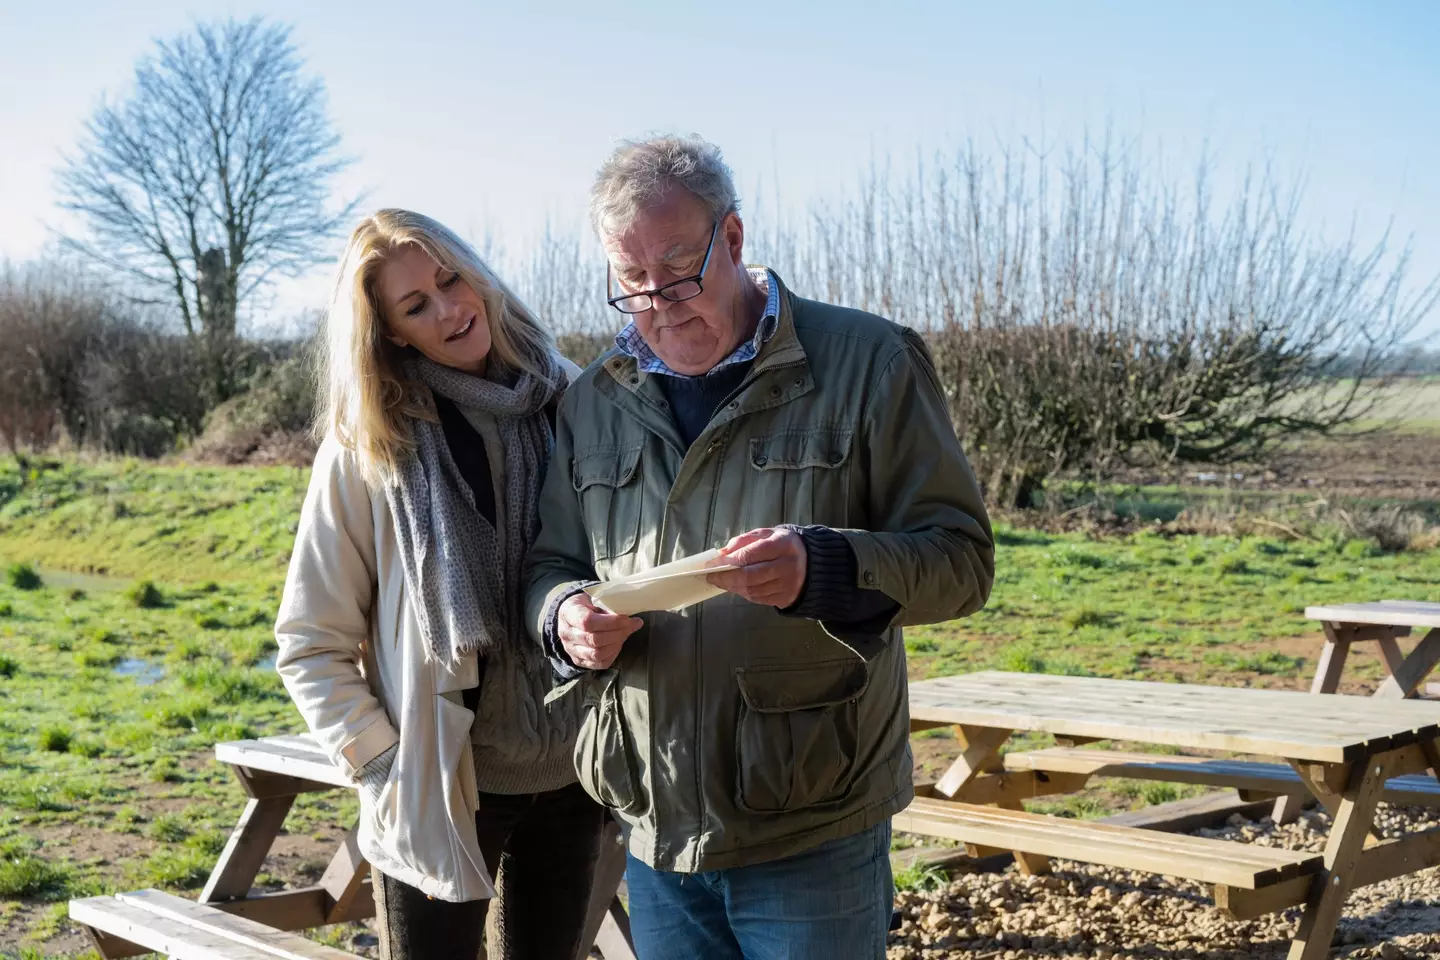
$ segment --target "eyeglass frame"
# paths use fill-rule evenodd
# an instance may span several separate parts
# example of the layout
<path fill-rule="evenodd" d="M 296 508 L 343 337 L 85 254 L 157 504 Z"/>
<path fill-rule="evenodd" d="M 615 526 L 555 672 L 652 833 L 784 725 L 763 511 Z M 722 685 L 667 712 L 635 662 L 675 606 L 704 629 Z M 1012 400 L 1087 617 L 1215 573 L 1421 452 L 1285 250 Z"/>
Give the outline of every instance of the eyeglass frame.
<path fill-rule="evenodd" d="M 649 290 L 607 298 L 607 304 L 628 317 L 654 309 L 654 297 L 658 295 L 668 302 L 675 303 L 684 302 L 699 296 L 704 292 L 702 280 L 713 252 L 713 245 L 722 221 L 716 220 L 712 228 L 704 259 L 698 273 L 690 277 L 682 278 Z M 677 299 L 665 295 L 664 291 L 688 283 L 694 283 L 698 290 L 690 296 Z M 626 312 L 618 302 L 646 296 L 649 300 L 649 305 L 643 309 Z M 606 285 L 608 294 L 612 286 L 613 272 L 607 257 L 607 278 Z"/>

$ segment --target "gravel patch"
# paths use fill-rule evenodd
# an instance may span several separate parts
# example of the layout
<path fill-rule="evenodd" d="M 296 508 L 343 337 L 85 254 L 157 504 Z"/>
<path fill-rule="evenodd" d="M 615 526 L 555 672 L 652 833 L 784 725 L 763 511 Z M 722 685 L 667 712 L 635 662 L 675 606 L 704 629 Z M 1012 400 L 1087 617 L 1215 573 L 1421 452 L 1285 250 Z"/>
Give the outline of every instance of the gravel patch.
<path fill-rule="evenodd" d="M 1230 921 L 1213 907 L 1206 884 L 1057 860 L 1051 876 L 1023 877 L 1012 867 L 1000 874 L 962 874 L 937 891 L 898 893 L 896 903 L 904 922 L 891 936 L 887 960 L 1019 960 L 1030 957 L 1084 958 L 1090 960 L 1161 957 L 1179 960 L 1267 960 L 1284 957 L 1301 911 L 1298 907 L 1249 921 Z M 1435 868 L 1351 892 L 1337 930 L 1333 955 L 1351 958 L 1440 958 L 1440 868 Z M 1268 818 L 1252 822 L 1236 816 L 1223 828 L 1194 831 L 1198 835 L 1318 852 L 1323 848 L 1331 821 L 1324 812 L 1310 812 L 1295 823 L 1277 826 Z M 1381 806 L 1376 818 L 1377 831 L 1387 838 L 1440 826 L 1440 811 Z"/>

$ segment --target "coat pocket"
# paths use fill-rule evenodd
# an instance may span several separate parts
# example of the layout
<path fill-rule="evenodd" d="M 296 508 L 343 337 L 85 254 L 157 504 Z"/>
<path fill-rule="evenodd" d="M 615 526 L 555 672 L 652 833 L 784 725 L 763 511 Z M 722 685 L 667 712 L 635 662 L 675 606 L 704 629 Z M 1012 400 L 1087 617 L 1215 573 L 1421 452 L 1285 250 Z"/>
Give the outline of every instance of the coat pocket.
<path fill-rule="evenodd" d="M 869 684 L 866 666 L 854 657 L 818 663 L 740 668 L 736 674 L 741 699 L 736 732 L 736 803 L 741 809 L 758 813 L 789 811 L 845 799 L 852 785 L 857 752 L 858 701 Z"/>
<path fill-rule="evenodd" d="M 572 476 L 590 542 L 593 562 L 603 561 L 627 554 L 635 549 L 641 520 L 641 496 L 640 467 L 642 444 L 620 449 L 614 447 L 594 448 L 577 453 L 573 465 Z"/>
<path fill-rule="evenodd" d="M 781 431 L 751 438 L 749 442 L 749 462 L 752 471 L 746 506 L 755 513 L 746 526 L 755 527 L 789 523 L 802 525 L 816 523 L 837 527 L 849 526 L 849 468 L 853 431 L 841 428 L 814 427 Z"/>
<path fill-rule="evenodd" d="M 634 748 L 625 724 L 619 700 L 618 672 L 613 670 L 586 683 L 583 718 L 575 748 L 575 760 L 577 776 L 582 786 L 598 803 L 622 812 L 633 813 L 640 804 L 639 778 L 634 758 Z"/>

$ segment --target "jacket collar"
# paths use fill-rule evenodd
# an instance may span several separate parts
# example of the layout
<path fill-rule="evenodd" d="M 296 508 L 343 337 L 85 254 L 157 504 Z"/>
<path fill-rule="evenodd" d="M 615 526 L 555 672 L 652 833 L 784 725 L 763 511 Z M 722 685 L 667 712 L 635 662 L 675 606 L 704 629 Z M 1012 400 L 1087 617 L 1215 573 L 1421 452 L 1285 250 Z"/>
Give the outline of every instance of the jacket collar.
<path fill-rule="evenodd" d="M 762 265 L 746 265 L 750 269 L 767 269 L 772 282 L 778 286 L 779 310 L 775 331 L 761 347 L 754 361 L 753 374 L 776 367 L 803 364 L 807 359 L 795 328 L 793 295 L 775 271 Z M 647 373 L 634 358 L 614 348 L 602 363 L 603 369 L 621 388 L 637 394 L 649 377 L 659 375 Z"/>

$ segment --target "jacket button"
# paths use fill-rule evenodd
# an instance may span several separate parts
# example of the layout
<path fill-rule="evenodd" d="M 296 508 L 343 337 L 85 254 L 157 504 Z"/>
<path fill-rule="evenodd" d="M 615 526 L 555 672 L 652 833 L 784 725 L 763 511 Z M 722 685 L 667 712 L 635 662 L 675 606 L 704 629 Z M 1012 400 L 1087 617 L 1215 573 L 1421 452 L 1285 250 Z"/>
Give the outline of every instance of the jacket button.
<path fill-rule="evenodd" d="M 726 406 L 731 410 L 738 409 L 739 404 L 739 400 L 733 400 Z"/>
<path fill-rule="evenodd" d="M 756 454 L 753 461 L 756 466 L 763 466 L 768 462 L 768 458 L 762 454 Z"/>
<path fill-rule="evenodd" d="M 873 584 L 875 581 L 875 574 L 871 571 L 866 571 L 864 574 L 864 581 L 868 584 Z"/>
<path fill-rule="evenodd" d="M 798 388 L 803 387 L 805 382 L 803 378 L 797 378 L 794 382 L 794 386 Z"/>
<path fill-rule="evenodd" d="M 777 386 L 771 388 L 769 392 L 772 398 L 778 398 L 781 394 L 781 389 Z"/>

